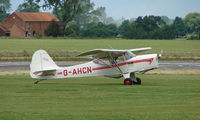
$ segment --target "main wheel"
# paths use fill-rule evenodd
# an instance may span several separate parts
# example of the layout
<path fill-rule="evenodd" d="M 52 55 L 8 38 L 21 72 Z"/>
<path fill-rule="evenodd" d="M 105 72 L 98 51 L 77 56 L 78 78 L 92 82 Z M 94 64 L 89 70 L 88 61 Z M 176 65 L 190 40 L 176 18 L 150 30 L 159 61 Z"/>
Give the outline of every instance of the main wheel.
<path fill-rule="evenodd" d="M 124 80 L 124 85 L 132 85 L 133 83 L 133 81 L 129 78 L 128 78 Z"/>
<path fill-rule="evenodd" d="M 137 80 L 136 84 L 141 85 L 141 79 L 138 77 L 136 77 L 136 82 Z"/>

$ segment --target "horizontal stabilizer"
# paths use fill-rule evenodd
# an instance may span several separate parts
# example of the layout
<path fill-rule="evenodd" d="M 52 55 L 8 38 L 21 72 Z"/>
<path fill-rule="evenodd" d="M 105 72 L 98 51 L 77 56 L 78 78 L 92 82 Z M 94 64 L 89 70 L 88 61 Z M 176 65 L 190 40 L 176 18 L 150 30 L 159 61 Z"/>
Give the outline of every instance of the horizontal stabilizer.
<path fill-rule="evenodd" d="M 32 73 L 35 74 L 35 75 L 41 73 L 46 73 L 55 72 L 57 70 L 55 69 L 51 69 L 53 70 L 48 70 L 36 71 Z"/>

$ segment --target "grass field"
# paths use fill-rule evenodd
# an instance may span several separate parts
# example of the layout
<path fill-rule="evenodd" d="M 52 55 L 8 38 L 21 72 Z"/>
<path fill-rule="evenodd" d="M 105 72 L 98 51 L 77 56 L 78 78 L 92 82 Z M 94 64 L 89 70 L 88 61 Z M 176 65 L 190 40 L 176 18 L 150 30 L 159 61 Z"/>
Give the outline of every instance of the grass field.
<path fill-rule="evenodd" d="M 3 120 L 78 120 L 150 120 L 200 120 L 200 75 L 139 75 L 143 80 L 143 84 L 140 86 L 126 86 L 122 85 L 123 79 L 114 79 L 101 77 L 97 77 L 73 79 L 65 79 L 44 81 L 37 85 L 32 84 L 35 81 L 26 75 L 12 75 L 8 76 L 2 75 L 0 77 L 0 119 Z"/>
<path fill-rule="evenodd" d="M 164 54 L 163 58 L 166 59 L 200 59 L 200 41 L 198 40 L 140 40 L 118 39 L 52 39 L 6 39 L 1 38 L 0 41 L 0 60 L 18 59 L 27 60 L 25 59 L 30 60 L 31 55 L 32 57 L 33 52 L 39 49 L 43 49 L 48 51 L 53 58 L 57 60 L 67 60 L 67 58 L 71 58 L 81 52 L 93 49 L 103 48 L 110 49 L 109 45 L 113 47 L 111 48 L 118 49 L 128 49 L 144 47 L 152 47 L 153 49 L 147 53 L 157 53 L 161 50 L 164 50 Z"/>

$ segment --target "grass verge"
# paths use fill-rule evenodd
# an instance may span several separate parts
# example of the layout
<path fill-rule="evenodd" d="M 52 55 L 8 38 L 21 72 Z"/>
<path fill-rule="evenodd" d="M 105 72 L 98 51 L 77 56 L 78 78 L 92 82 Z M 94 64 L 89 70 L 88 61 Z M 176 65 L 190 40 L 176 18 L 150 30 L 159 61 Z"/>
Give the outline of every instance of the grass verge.
<path fill-rule="evenodd" d="M 140 86 L 126 86 L 122 85 L 124 79 L 114 79 L 101 77 L 97 77 L 73 79 L 65 79 L 44 81 L 37 85 L 33 84 L 33 79 L 26 75 L 0 75 L 0 89 L 1 90 L 0 97 L 0 116 L 1 120 L 53 120 L 64 120 L 68 119 L 73 120 L 125 120 L 177 120 L 198 120 L 200 117 L 199 110 L 200 112 L 200 81 L 199 79 L 200 75 L 160 75 L 138 75 L 143 79 L 143 84 Z"/>
<path fill-rule="evenodd" d="M 109 45 L 113 47 L 111 48 L 118 49 L 130 49 L 144 47 L 152 47 L 153 49 L 143 53 L 157 53 L 161 50 L 165 51 L 164 52 L 162 60 L 163 59 L 168 59 L 166 60 L 172 59 L 172 60 L 176 59 L 181 60 L 200 60 L 200 52 L 199 54 L 200 48 L 200 41 L 198 40 L 191 40 L 193 41 L 187 40 L 140 40 L 118 39 L 69 39 L 71 38 L 65 39 L 14 39 L 10 39 L 0 38 L 0 60 L 3 61 L 11 61 L 15 60 L 20 61 L 30 61 L 31 57 L 34 52 L 35 51 L 39 49 L 43 49 L 47 51 L 53 58 L 55 60 L 64 61 L 71 60 L 69 61 L 76 60 L 86 60 L 82 58 L 76 58 L 75 56 L 82 52 L 87 51 L 93 49 L 110 49 Z"/>

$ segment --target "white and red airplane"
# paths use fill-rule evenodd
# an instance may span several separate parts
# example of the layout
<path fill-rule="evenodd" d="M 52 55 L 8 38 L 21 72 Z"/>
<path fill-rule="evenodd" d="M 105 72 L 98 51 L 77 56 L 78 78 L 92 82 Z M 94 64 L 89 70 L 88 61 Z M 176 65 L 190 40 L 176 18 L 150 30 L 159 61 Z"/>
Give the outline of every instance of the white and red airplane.
<path fill-rule="evenodd" d="M 149 47 L 145 48 L 133 49 L 126 50 L 122 50 L 102 49 L 96 49 L 82 53 L 77 56 L 83 56 L 92 57 L 94 60 L 86 63 L 67 67 L 61 67 L 57 66 L 45 50 L 39 50 L 34 53 L 32 57 L 32 61 L 30 65 L 30 76 L 33 78 L 40 79 L 37 81 L 33 83 L 37 84 L 39 81 L 49 79 L 68 78 L 81 77 L 102 76 L 114 78 L 118 78 L 123 77 L 125 78 L 124 83 L 124 85 L 141 84 L 141 79 L 135 76 L 136 71 L 137 72 L 144 72 L 144 73 L 150 70 L 155 69 L 159 67 L 158 60 L 161 56 L 163 52 L 161 52 L 157 54 L 137 55 L 137 56 L 133 53 L 152 49 Z"/>

